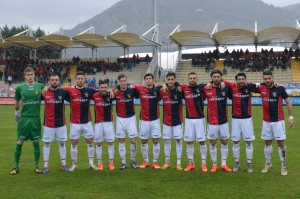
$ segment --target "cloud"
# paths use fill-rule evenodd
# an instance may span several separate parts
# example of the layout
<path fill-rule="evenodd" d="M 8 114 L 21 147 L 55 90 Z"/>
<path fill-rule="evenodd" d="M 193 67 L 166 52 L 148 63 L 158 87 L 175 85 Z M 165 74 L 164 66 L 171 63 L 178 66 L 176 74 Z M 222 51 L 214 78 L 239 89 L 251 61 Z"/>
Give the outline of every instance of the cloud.
<path fill-rule="evenodd" d="M 284 0 L 286 1 L 280 0 L 261 0 L 266 3 L 271 4 L 277 7 L 281 7 L 290 5 L 294 4 L 298 4 L 299 2 L 299 0 Z"/>
<path fill-rule="evenodd" d="M 51 32 L 61 27 L 65 29 L 70 29 L 74 27 L 78 24 L 84 22 L 105 10 L 113 5 L 120 0 L 88 0 L 84 1 L 80 0 L 51 0 L 47 1 L 33 0 L 23 0 L 13 4 L 9 1 L 0 2 L 2 8 L 0 14 L 1 21 L 0 22 L 0 27 L 7 25 L 10 27 L 14 26 L 27 25 L 31 28 L 35 30 L 39 27 L 46 32 Z"/>

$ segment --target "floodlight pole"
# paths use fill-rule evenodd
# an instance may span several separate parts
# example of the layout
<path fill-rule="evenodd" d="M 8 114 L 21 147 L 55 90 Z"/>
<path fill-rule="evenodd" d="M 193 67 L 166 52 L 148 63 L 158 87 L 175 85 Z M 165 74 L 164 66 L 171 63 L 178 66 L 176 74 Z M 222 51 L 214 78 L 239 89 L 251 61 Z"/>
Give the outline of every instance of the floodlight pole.
<path fill-rule="evenodd" d="M 254 22 L 255 26 L 255 52 L 257 52 L 257 47 L 258 43 L 257 36 L 257 21 Z"/>

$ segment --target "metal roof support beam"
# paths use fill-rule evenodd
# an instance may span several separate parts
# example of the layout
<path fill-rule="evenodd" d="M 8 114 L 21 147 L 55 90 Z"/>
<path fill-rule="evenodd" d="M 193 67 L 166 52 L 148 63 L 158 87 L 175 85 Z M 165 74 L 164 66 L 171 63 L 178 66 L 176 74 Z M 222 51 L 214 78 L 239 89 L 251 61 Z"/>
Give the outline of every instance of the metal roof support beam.
<path fill-rule="evenodd" d="M 153 36 L 152 37 L 152 41 L 154 41 L 158 43 L 158 29 L 159 25 L 157 24 L 155 24 L 155 25 L 143 34 L 142 33 L 142 37 L 143 37 L 149 33 L 150 31 L 154 30 Z"/>
<path fill-rule="evenodd" d="M 176 32 L 176 33 L 180 31 L 181 29 L 181 27 L 179 23 L 176 28 L 171 32 L 167 38 L 168 38 L 173 34 Z"/>
<path fill-rule="evenodd" d="M 218 23 L 216 23 L 214 28 L 210 36 L 213 41 L 214 42 L 216 47 L 220 46 L 219 45 L 218 41 L 215 39 L 213 35 L 217 32 L 218 32 Z"/>
<path fill-rule="evenodd" d="M 158 43 L 148 39 L 142 36 L 139 37 L 139 38 L 144 41 L 152 45 L 157 47 L 162 45 Z"/>
<path fill-rule="evenodd" d="M 114 34 L 120 31 L 122 32 L 126 32 L 126 25 L 123 25 L 123 26 L 111 33 L 111 34 L 109 35 Z"/>
<path fill-rule="evenodd" d="M 295 19 L 296 23 L 296 29 L 300 29 L 300 25 L 297 19 L 296 21 Z"/>
<path fill-rule="evenodd" d="M 28 29 L 22 32 L 15 35 L 13 36 L 18 36 L 23 34 L 26 33 L 27 33 L 26 36 L 31 36 L 32 38 L 33 35 L 32 30 L 33 29 L 29 28 Z"/>
<path fill-rule="evenodd" d="M 254 22 L 255 26 L 255 33 L 254 31 L 255 35 L 255 42 L 254 40 L 255 48 L 255 52 L 257 52 L 258 41 L 257 28 L 257 21 Z"/>
<path fill-rule="evenodd" d="M 46 37 L 48 35 L 54 34 L 63 35 L 63 28 L 62 27 L 58 29 L 51 32 L 47 34 L 46 33 Z"/>
<path fill-rule="evenodd" d="M 94 34 L 95 33 L 94 26 L 91 26 L 91 27 L 78 34 L 79 35 L 86 33 Z"/>

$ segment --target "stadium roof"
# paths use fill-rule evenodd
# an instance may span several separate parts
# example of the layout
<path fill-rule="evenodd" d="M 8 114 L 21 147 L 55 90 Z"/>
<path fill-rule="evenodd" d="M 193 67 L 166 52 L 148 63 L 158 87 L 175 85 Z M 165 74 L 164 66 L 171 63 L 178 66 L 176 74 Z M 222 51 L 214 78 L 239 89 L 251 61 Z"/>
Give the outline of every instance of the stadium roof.
<path fill-rule="evenodd" d="M 148 39 L 144 37 L 133 33 L 125 32 L 118 32 L 120 33 L 116 33 L 108 35 L 107 38 L 108 39 L 113 42 L 118 44 L 119 45 L 124 47 L 128 47 L 143 43 L 145 43 L 145 42 L 151 45 L 154 45 L 159 46 L 161 45 Z"/>
<path fill-rule="evenodd" d="M 58 46 L 62 48 L 67 48 L 71 46 L 76 45 L 76 43 L 70 40 L 70 38 L 66 36 L 58 34 L 48 34 L 50 35 L 43 36 L 39 38 L 38 37 L 38 41 L 42 41 L 40 43 L 48 44 Z"/>
<path fill-rule="evenodd" d="M 44 46 L 46 45 L 42 43 L 38 41 L 37 41 L 35 37 L 22 35 L 17 35 L 19 36 L 8 37 L 10 38 L 5 39 L 5 43 L 8 43 L 14 45 L 19 45 L 28 48 L 32 49 L 36 49 L 40 47 Z"/>
<path fill-rule="evenodd" d="M 2 38 L 1 40 L 0 38 L 0 49 L 7 49 L 13 46 L 12 44 L 4 43 Z"/>
<path fill-rule="evenodd" d="M 80 43 L 86 46 L 89 46 L 93 48 L 97 48 L 104 45 L 109 44 L 113 43 L 112 42 L 108 40 L 103 36 L 98 34 L 88 33 L 84 34 L 81 34 L 73 37 L 72 40 L 76 42 Z"/>
<path fill-rule="evenodd" d="M 300 38 L 300 30 L 294 28 L 288 27 L 274 27 L 272 28 L 265 29 L 257 33 L 244 29 L 229 29 L 220 31 L 210 35 L 207 33 L 194 30 L 187 30 L 174 33 L 169 36 L 169 38 L 179 45 L 182 46 L 187 45 L 194 42 L 203 42 L 211 44 L 215 44 L 217 46 L 227 44 L 231 42 L 235 44 L 241 43 L 242 44 L 258 44 L 269 40 L 276 39 L 280 39 L 290 41 L 294 43 L 298 42 Z"/>

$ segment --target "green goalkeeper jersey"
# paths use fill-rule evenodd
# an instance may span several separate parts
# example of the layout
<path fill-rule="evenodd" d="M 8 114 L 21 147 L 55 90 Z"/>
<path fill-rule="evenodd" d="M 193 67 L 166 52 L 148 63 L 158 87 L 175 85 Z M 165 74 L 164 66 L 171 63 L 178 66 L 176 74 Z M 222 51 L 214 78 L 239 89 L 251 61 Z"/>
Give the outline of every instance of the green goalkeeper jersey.
<path fill-rule="evenodd" d="M 14 99 L 21 102 L 21 100 L 24 104 L 24 105 L 21 110 L 21 116 L 29 117 L 33 117 L 40 116 L 41 93 L 41 92 L 45 85 L 35 82 L 33 86 L 29 86 L 25 83 L 24 83 L 20 85 L 16 88 L 15 97 Z"/>

